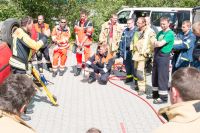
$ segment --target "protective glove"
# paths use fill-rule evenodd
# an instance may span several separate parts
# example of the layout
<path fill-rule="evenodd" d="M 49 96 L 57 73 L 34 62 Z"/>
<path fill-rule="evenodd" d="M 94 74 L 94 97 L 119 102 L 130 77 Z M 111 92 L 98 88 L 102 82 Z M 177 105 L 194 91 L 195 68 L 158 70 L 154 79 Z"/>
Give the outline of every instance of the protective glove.
<path fill-rule="evenodd" d="M 86 64 L 91 65 L 92 64 L 91 61 L 87 61 Z"/>
<path fill-rule="evenodd" d="M 108 71 L 108 69 L 104 67 L 103 70 L 106 74 Z"/>

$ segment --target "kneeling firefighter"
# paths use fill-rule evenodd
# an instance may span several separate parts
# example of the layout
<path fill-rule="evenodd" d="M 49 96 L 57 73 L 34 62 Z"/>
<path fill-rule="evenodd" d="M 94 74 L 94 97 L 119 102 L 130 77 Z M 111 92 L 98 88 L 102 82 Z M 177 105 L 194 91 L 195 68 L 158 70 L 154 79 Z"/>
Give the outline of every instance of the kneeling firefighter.
<path fill-rule="evenodd" d="M 50 34 L 50 30 L 48 30 L 44 31 L 44 34 L 39 34 L 40 41 L 35 41 L 30 37 L 32 28 L 33 26 L 33 19 L 30 17 L 25 17 L 25 18 L 21 20 L 21 27 L 17 29 L 16 30 L 13 34 L 13 38 L 12 51 L 13 54 L 9 61 L 10 65 L 11 65 L 12 71 L 15 75 L 17 73 L 26 74 L 26 73 L 30 74 L 32 69 L 31 60 L 31 59 L 33 52 L 38 50 L 42 47 L 46 47 L 45 44 L 47 44 L 47 36 L 51 35 Z"/>
<path fill-rule="evenodd" d="M 98 84 L 103 84 L 103 85 L 107 84 L 108 78 L 111 73 L 111 69 L 113 64 L 114 64 L 114 60 L 113 56 L 109 53 L 108 52 L 108 45 L 102 44 L 100 44 L 97 49 L 97 53 L 92 56 L 86 63 L 86 65 L 88 68 L 92 68 L 93 70 L 93 72 L 90 72 L 89 79 L 88 78 L 88 83 L 92 83 L 92 82 L 96 81 L 96 75 L 94 74 L 100 74 L 100 77 L 98 82 L 100 83 Z"/>

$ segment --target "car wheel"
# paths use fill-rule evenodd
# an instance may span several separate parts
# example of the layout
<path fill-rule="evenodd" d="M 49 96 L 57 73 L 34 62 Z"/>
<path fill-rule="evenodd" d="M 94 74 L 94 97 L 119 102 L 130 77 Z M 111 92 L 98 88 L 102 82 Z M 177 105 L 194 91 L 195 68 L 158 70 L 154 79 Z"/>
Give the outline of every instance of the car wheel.
<path fill-rule="evenodd" d="M 17 28 L 20 27 L 20 23 L 19 20 L 18 20 L 14 18 L 10 18 L 8 19 L 3 22 L 0 31 L 1 29 L 1 37 L 2 41 L 4 41 L 8 43 L 10 47 L 12 44 L 12 42 L 13 38 L 12 40 L 12 35 Z"/>

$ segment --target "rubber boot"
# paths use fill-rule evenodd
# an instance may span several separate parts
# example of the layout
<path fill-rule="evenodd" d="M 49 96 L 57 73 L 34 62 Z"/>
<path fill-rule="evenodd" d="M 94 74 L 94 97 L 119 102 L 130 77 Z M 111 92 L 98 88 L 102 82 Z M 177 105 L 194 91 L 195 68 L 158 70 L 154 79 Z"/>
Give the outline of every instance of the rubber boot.
<path fill-rule="evenodd" d="M 77 68 L 76 72 L 75 72 L 74 76 L 79 76 L 81 73 L 81 68 Z"/>

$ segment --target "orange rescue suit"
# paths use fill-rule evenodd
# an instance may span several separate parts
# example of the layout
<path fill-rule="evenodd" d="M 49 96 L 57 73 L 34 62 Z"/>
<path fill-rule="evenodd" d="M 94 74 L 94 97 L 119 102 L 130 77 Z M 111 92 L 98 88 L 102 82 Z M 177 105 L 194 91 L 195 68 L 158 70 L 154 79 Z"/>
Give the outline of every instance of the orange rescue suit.
<path fill-rule="evenodd" d="M 57 71 L 58 67 L 59 67 L 58 62 L 59 58 L 61 59 L 60 62 L 60 68 L 61 72 L 63 70 L 64 72 L 65 65 L 67 58 L 67 50 L 69 47 L 68 41 L 70 37 L 70 30 L 68 26 L 66 26 L 63 28 L 62 28 L 58 25 L 56 26 L 55 26 L 52 32 L 52 41 L 55 43 L 56 47 L 54 48 L 53 57 L 53 71 Z"/>
<path fill-rule="evenodd" d="M 88 20 L 84 21 L 77 21 L 75 24 L 74 30 L 75 34 L 79 37 L 78 38 L 79 43 L 77 42 L 76 42 L 77 44 L 84 43 L 82 44 L 83 46 L 84 51 L 85 63 L 90 57 L 90 46 L 92 43 L 92 34 L 94 31 L 92 22 Z M 82 53 L 80 52 L 76 52 L 76 57 L 78 66 L 80 67 L 82 64 Z M 83 43 L 83 42 L 86 37 L 87 37 L 87 40 Z"/>

